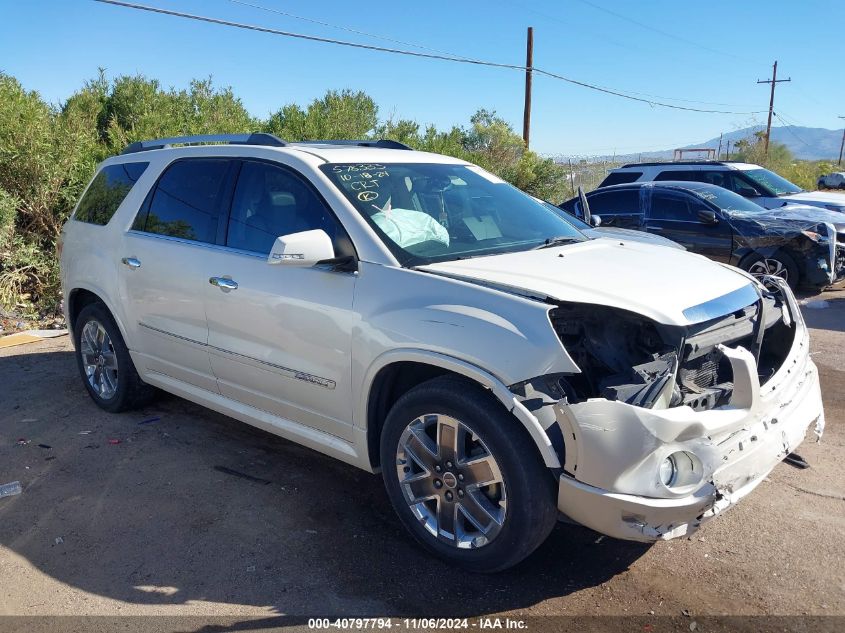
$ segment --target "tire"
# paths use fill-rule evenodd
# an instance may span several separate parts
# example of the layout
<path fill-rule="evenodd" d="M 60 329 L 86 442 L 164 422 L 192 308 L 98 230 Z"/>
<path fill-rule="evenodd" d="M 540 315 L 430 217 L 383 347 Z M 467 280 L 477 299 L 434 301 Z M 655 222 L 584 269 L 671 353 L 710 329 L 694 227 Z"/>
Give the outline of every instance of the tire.
<path fill-rule="evenodd" d="M 402 523 L 425 549 L 449 563 L 473 572 L 490 573 L 506 569 L 522 561 L 548 537 L 557 520 L 557 480 L 543 462 L 536 447 L 525 429 L 493 396 L 471 381 L 445 375 L 422 383 L 402 396 L 388 414 L 381 437 L 382 474 L 389 498 Z M 448 442 L 450 428 L 461 441 Z M 448 450 L 447 445 L 458 446 L 457 451 Z M 440 446 L 433 437 L 442 437 Z M 431 495 L 425 502 L 414 502 Z"/>
<path fill-rule="evenodd" d="M 788 254 L 781 251 L 776 251 L 773 255 L 766 257 L 758 253 L 752 253 L 745 257 L 740 264 L 740 268 L 759 278 L 763 275 L 765 270 L 769 270 L 777 276 L 781 277 L 785 280 L 792 290 L 797 289 L 799 273 L 798 268 L 794 261 Z"/>
<path fill-rule="evenodd" d="M 77 317 L 74 328 L 74 338 L 78 368 L 84 384 L 90 396 L 99 407 L 107 411 L 115 413 L 142 406 L 152 400 L 156 393 L 155 388 L 143 382 L 137 372 L 116 323 L 105 305 L 98 301 L 85 306 Z"/>

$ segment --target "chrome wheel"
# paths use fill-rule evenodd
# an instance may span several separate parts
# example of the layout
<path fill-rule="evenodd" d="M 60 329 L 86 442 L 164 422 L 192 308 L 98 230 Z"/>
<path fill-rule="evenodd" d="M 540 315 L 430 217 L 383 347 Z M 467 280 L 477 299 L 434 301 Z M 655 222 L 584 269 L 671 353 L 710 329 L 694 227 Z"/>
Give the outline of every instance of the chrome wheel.
<path fill-rule="evenodd" d="M 506 490 L 498 463 L 484 443 L 469 426 L 456 419 L 441 414 L 427 414 L 417 418 L 406 427 L 399 440 L 396 456 L 397 473 L 404 498 L 417 519 L 429 533 L 441 541 L 462 549 L 479 548 L 494 540 L 503 527 L 507 506 Z"/>
<path fill-rule="evenodd" d="M 758 278 L 763 278 L 767 276 L 777 276 L 788 282 L 789 272 L 784 263 L 776 259 L 765 258 L 753 263 L 749 267 L 748 272 L 752 275 Z"/>
<path fill-rule="evenodd" d="M 103 399 L 107 400 L 113 397 L 118 387 L 118 367 L 116 355 L 111 339 L 101 323 L 92 319 L 86 323 L 81 332 L 80 345 L 80 352 L 88 382 L 92 389 Z"/>

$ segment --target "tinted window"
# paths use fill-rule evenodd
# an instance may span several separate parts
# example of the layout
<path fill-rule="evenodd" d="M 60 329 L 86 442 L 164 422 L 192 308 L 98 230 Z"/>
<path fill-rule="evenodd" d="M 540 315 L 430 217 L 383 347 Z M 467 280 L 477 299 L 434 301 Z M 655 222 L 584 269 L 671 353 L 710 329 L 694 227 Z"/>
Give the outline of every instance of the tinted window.
<path fill-rule="evenodd" d="M 226 185 L 226 173 L 231 161 L 211 159 L 192 159 L 175 162 L 166 170 L 158 182 L 151 199 L 143 230 L 147 232 L 203 242 L 215 243 L 222 198 Z"/>
<path fill-rule="evenodd" d="M 656 181 L 702 181 L 702 171 L 686 170 L 667 170 L 659 173 L 654 179 Z"/>
<path fill-rule="evenodd" d="M 622 172 L 612 172 L 603 180 L 599 187 L 602 187 L 620 184 L 626 184 L 637 181 L 643 174 L 643 172 L 633 171 L 624 171 Z"/>
<path fill-rule="evenodd" d="M 626 189 L 626 190 L 607 192 L 597 192 L 588 197 L 589 206 L 592 214 L 597 215 L 640 214 L 639 193 L 639 189 Z"/>
<path fill-rule="evenodd" d="M 337 223 L 332 214 L 314 192 L 297 176 L 285 169 L 264 163 L 246 162 L 242 166 L 236 187 L 229 219 L 226 244 L 230 247 L 268 254 L 278 236 L 322 228 L 334 241 L 337 231 Z"/>
<path fill-rule="evenodd" d="M 652 193 L 652 203 L 650 216 L 655 219 L 694 222 L 698 222 L 696 211 L 704 206 L 701 202 L 693 199 L 689 196 L 678 193 L 656 190 Z"/>
<path fill-rule="evenodd" d="M 81 221 L 101 225 L 106 225 L 112 217 L 133 186 L 150 163 L 142 163 L 129 163 L 106 166 L 96 175 L 79 204 L 74 219 Z"/>

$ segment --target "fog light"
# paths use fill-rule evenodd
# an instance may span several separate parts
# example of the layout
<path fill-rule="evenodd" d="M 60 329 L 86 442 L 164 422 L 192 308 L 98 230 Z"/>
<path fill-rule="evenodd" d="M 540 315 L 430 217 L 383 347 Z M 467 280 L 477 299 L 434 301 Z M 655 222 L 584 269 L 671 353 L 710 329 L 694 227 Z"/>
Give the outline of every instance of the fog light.
<path fill-rule="evenodd" d="M 701 462 L 694 454 L 684 451 L 678 451 L 668 456 L 660 465 L 659 474 L 661 482 L 668 488 L 683 488 L 695 485 L 700 483 L 703 477 L 703 468 Z"/>
<path fill-rule="evenodd" d="M 667 487 L 671 487 L 676 476 L 676 468 L 674 459 L 671 455 L 661 463 L 659 473 L 661 482 Z"/>

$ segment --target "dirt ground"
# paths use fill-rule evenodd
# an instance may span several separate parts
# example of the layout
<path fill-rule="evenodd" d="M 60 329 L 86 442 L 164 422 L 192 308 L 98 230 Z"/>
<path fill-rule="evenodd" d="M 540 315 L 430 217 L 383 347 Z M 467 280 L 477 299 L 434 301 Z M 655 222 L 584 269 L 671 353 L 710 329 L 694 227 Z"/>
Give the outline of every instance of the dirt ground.
<path fill-rule="evenodd" d="M 0 614 L 200 615 L 267 616 L 276 614 L 366 616 L 602 615 L 703 614 L 845 615 L 845 289 L 813 297 L 803 311 L 812 329 L 812 349 L 820 369 L 828 426 L 821 444 L 808 438 L 798 452 L 812 465 L 805 471 L 781 463 L 752 496 L 690 537 L 649 546 L 613 540 L 576 526 L 560 523 L 546 543 L 526 563 L 495 577 L 459 572 L 423 554 L 400 527 L 383 493 L 381 479 L 169 395 L 144 410 L 114 416 L 97 409 L 82 388 L 68 337 L 0 350 L 0 483 L 20 480 L 22 495 L 0 499 Z"/>

